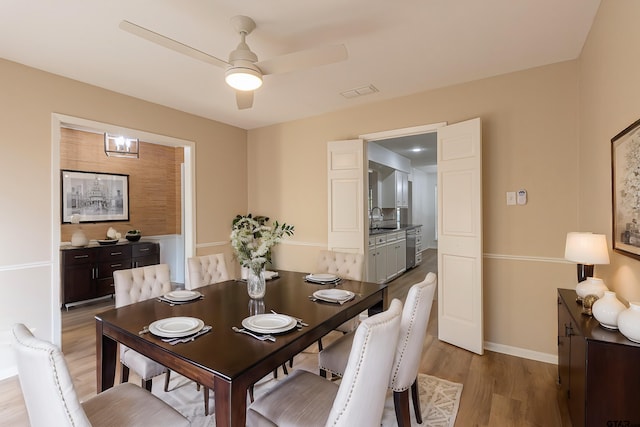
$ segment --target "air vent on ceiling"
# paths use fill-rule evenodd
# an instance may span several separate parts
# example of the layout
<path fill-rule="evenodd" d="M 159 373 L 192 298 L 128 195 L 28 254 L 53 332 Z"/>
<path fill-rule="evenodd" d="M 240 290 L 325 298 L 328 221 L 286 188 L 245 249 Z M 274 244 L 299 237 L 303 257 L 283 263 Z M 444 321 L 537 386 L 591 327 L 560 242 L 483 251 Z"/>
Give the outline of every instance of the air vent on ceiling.
<path fill-rule="evenodd" d="M 371 94 L 378 92 L 378 90 L 374 85 L 365 86 L 345 91 L 341 93 L 342 96 L 348 99 Z"/>

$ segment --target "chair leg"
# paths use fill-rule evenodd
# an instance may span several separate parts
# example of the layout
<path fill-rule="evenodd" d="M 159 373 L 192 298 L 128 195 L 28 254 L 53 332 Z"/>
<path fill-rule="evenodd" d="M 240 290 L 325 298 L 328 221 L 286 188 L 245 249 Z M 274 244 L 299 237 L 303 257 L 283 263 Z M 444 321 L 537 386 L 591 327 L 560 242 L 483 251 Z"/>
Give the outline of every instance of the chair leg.
<path fill-rule="evenodd" d="M 283 373 L 286 375 L 288 375 L 288 371 L 286 365 L 286 363 L 284 363 L 283 365 L 282 363 Z"/>
<path fill-rule="evenodd" d="M 323 350 L 323 346 L 321 338 L 319 339 L 318 340 L 318 350 L 321 351 Z"/>
<path fill-rule="evenodd" d="M 420 424 L 422 424 L 421 408 L 420 403 L 419 388 L 417 378 L 416 378 L 413 383 L 411 388 L 412 392 L 412 397 L 415 415 L 416 417 L 416 421 Z"/>
<path fill-rule="evenodd" d="M 401 392 L 394 391 L 394 404 L 397 422 L 399 427 L 407 427 L 411 424 L 410 420 L 409 407 L 409 391 L 408 389 Z"/>
<path fill-rule="evenodd" d="M 209 414 L 209 390 L 207 387 L 203 387 L 204 403 L 205 412 L 205 416 L 208 416 Z"/>
<path fill-rule="evenodd" d="M 198 383 L 196 383 L 197 387 L 197 391 L 200 391 L 201 385 Z"/>
<path fill-rule="evenodd" d="M 164 391 L 167 392 L 168 392 L 169 383 L 170 379 L 170 370 L 167 370 L 166 375 L 165 373 Z"/>
<path fill-rule="evenodd" d="M 152 390 L 152 379 L 147 379 L 149 380 L 142 380 L 142 387 L 146 389 L 147 391 L 151 392 Z"/>
<path fill-rule="evenodd" d="M 129 375 L 129 368 L 123 364 L 121 364 L 121 370 L 120 381 L 121 383 L 125 383 L 128 381 Z"/>
<path fill-rule="evenodd" d="M 289 367 L 291 367 L 292 369 L 293 365 L 293 356 L 289 361 Z"/>
<path fill-rule="evenodd" d="M 249 391 L 250 402 L 253 403 L 254 401 L 254 385 L 252 384 L 249 388 L 248 393 Z"/>
<path fill-rule="evenodd" d="M 278 370 L 276 369 L 278 368 L 274 369 L 273 374 L 273 378 L 276 379 L 277 379 L 278 375 Z"/>

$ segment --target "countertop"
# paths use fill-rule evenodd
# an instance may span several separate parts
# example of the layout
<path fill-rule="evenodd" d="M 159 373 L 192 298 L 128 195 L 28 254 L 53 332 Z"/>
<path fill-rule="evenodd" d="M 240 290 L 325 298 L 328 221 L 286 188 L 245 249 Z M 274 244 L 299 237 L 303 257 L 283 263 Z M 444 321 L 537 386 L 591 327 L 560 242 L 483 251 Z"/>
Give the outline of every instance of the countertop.
<path fill-rule="evenodd" d="M 369 235 L 375 235 L 391 233 L 400 231 L 404 231 L 418 227 L 422 227 L 422 224 L 402 224 L 394 228 L 375 228 L 369 229 Z"/>

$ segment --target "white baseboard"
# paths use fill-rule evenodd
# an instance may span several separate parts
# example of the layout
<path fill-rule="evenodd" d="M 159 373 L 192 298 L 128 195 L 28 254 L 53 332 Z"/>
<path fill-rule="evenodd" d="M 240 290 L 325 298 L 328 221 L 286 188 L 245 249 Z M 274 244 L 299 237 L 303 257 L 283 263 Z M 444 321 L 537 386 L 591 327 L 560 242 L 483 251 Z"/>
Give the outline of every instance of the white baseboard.
<path fill-rule="evenodd" d="M 556 365 L 558 364 L 558 356 L 554 354 L 543 353 L 531 350 L 484 341 L 484 348 L 487 350 L 523 358 Z"/>

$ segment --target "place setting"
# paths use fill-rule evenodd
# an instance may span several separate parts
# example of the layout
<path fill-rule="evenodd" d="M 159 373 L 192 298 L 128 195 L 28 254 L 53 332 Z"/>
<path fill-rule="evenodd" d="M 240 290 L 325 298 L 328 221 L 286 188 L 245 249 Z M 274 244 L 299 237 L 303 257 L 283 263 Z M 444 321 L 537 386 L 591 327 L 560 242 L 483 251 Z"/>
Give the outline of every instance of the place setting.
<path fill-rule="evenodd" d="M 271 313 L 257 314 L 243 319 L 242 324 L 242 328 L 232 327 L 233 331 L 237 333 L 242 333 L 251 336 L 256 339 L 262 341 L 268 341 L 275 342 L 276 339 L 275 334 L 282 334 L 290 331 L 294 329 L 300 330 L 303 326 L 309 326 L 302 319 L 277 313 L 273 309 Z"/>
<path fill-rule="evenodd" d="M 165 303 L 171 306 L 190 303 L 205 298 L 200 292 L 192 290 L 177 289 L 177 290 L 172 291 L 158 297 L 157 301 Z"/>
<path fill-rule="evenodd" d="M 334 274 L 326 273 L 314 273 L 306 275 L 304 280 L 311 283 L 319 284 L 323 285 L 332 284 L 337 284 L 341 281 L 340 277 Z"/>
<path fill-rule="evenodd" d="M 336 303 L 341 305 L 355 298 L 355 293 L 347 290 L 333 288 L 331 289 L 322 289 L 314 292 L 309 298 L 311 300 L 315 302 L 318 301 L 330 303 Z"/>
<path fill-rule="evenodd" d="M 206 324 L 200 319 L 192 317 L 170 317 L 155 321 L 148 326 L 146 326 L 138 333 L 141 335 L 146 333 L 150 333 L 155 336 L 159 337 L 162 341 L 173 345 L 190 342 L 212 330 L 212 326 Z"/>

